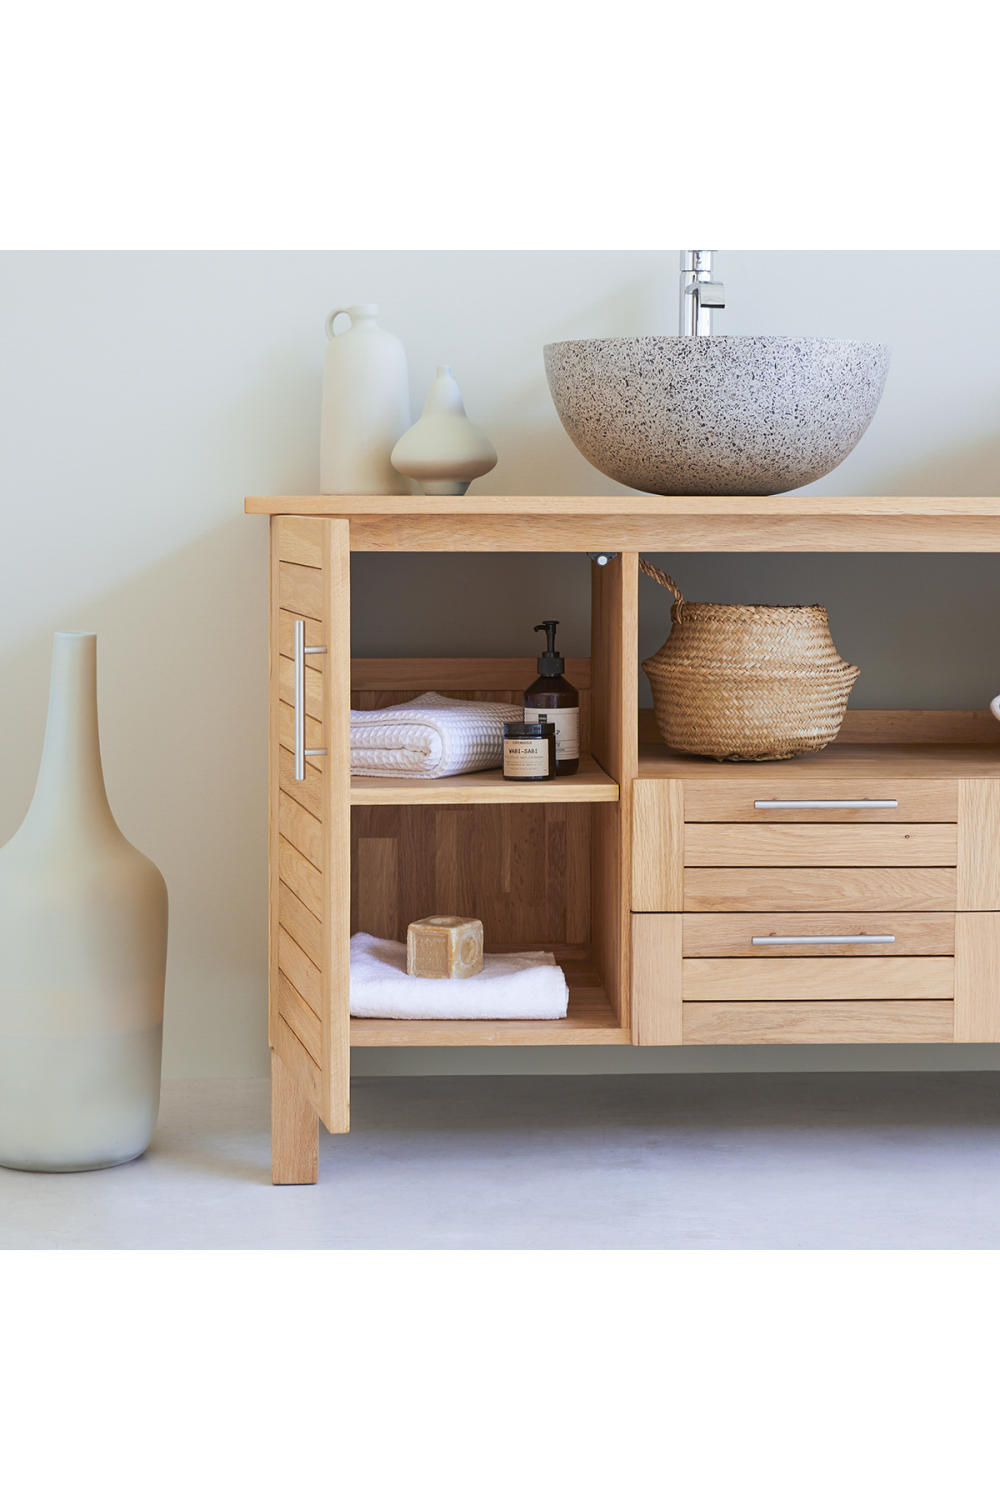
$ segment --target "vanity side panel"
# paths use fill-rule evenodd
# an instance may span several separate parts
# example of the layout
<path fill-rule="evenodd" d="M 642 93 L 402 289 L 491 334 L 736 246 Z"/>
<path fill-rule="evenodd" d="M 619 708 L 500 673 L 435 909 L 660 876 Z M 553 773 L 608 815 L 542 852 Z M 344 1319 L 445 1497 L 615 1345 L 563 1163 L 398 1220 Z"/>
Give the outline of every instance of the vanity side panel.
<path fill-rule="evenodd" d="M 958 912 L 956 919 L 955 992 L 955 1041 L 966 1043 L 1000 1042 L 1000 912 Z"/>
<path fill-rule="evenodd" d="M 958 910 L 963 911 L 1000 911 L 1000 779 L 977 779 L 959 781 L 958 862 Z"/>
<path fill-rule="evenodd" d="M 592 564 L 591 669 L 592 695 L 591 752 L 597 761 L 621 786 L 618 804 L 596 804 L 593 809 L 592 838 L 592 948 L 595 963 L 607 994 L 622 1026 L 629 1026 L 630 997 L 631 823 L 632 790 L 637 770 L 638 662 L 638 554 L 622 553 L 603 567 Z"/>

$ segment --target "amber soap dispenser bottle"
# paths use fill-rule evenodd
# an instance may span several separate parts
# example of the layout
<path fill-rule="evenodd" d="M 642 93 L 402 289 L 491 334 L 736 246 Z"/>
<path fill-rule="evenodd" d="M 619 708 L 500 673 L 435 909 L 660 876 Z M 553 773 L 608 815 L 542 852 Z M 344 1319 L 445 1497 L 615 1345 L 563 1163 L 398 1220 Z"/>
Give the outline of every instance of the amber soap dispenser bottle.
<path fill-rule="evenodd" d="M 535 627 L 536 632 L 545 630 L 547 638 L 546 650 L 537 660 L 539 676 L 524 693 L 524 723 L 551 722 L 556 726 L 556 775 L 561 776 L 575 774 L 579 768 L 579 692 L 562 676 L 566 660 L 556 652 L 555 642 L 556 620 L 547 620 Z"/>

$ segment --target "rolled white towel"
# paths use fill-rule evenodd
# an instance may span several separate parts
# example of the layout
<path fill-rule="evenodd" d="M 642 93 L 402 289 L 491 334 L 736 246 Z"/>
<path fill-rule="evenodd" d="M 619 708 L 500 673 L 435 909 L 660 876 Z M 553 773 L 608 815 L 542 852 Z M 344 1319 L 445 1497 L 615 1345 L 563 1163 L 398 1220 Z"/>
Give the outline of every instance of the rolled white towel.
<path fill-rule="evenodd" d="M 379 710 L 351 710 L 350 770 L 353 775 L 436 778 L 500 766 L 503 755 L 503 723 L 523 721 L 523 707 L 505 703 L 463 701 L 428 692 L 406 703 Z"/>
<path fill-rule="evenodd" d="M 350 942 L 350 1014 L 358 1017 L 425 1020 L 486 1019 L 551 1020 L 566 1017 L 569 993 L 564 974 L 550 953 L 541 952 L 499 955 L 485 954 L 482 973 L 464 979 L 429 979 L 409 976 L 406 971 L 406 944 L 357 933 Z"/>

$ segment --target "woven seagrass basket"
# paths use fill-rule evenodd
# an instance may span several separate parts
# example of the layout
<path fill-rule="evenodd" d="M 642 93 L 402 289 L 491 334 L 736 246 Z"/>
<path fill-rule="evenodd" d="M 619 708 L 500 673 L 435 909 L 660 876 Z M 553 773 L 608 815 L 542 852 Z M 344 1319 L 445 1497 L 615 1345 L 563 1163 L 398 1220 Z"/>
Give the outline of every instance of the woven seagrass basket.
<path fill-rule="evenodd" d="M 657 724 L 664 742 L 673 750 L 725 760 L 779 760 L 822 749 L 838 732 L 859 668 L 841 660 L 832 642 L 825 607 L 796 607 L 736 606 L 686 602 L 672 578 L 642 558 L 638 567 L 676 597 L 671 610 L 673 629 L 665 645 L 641 665 L 651 683 Z"/>

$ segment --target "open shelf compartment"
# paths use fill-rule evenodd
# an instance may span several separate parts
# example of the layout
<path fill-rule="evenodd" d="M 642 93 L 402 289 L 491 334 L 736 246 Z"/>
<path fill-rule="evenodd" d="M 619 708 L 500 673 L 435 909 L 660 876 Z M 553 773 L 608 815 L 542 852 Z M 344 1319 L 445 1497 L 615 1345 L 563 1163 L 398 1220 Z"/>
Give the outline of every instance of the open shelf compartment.
<path fill-rule="evenodd" d="M 581 696 L 581 770 L 574 776 L 526 786 L 504 781 L 500 769 L 440 779 L 354 777 L 351 782 L 351 930 L 404 942 L 409 921 L 435 913 L 451 913 L 483 920 L 486 952 L 548 950 L 564 970 L 571 991 L 567 1017 L 558 1021 L 415 1021 L 351 1018 L 351 1046 L 623 1044 L 629 1041 L 627 1009 L 621 1003 L 620 956 L 607 930 L 613 922 L 616 861 L 606 857 L 620 839 L 619 785 L 590 755 L 591 659 L 568 659 L 566 673 Z M 534 659 L 353 659 L 351 663 L 351 707 L 383 708 L 431 690 L 466 700 L 517 702 L 536 671 Z"/>

